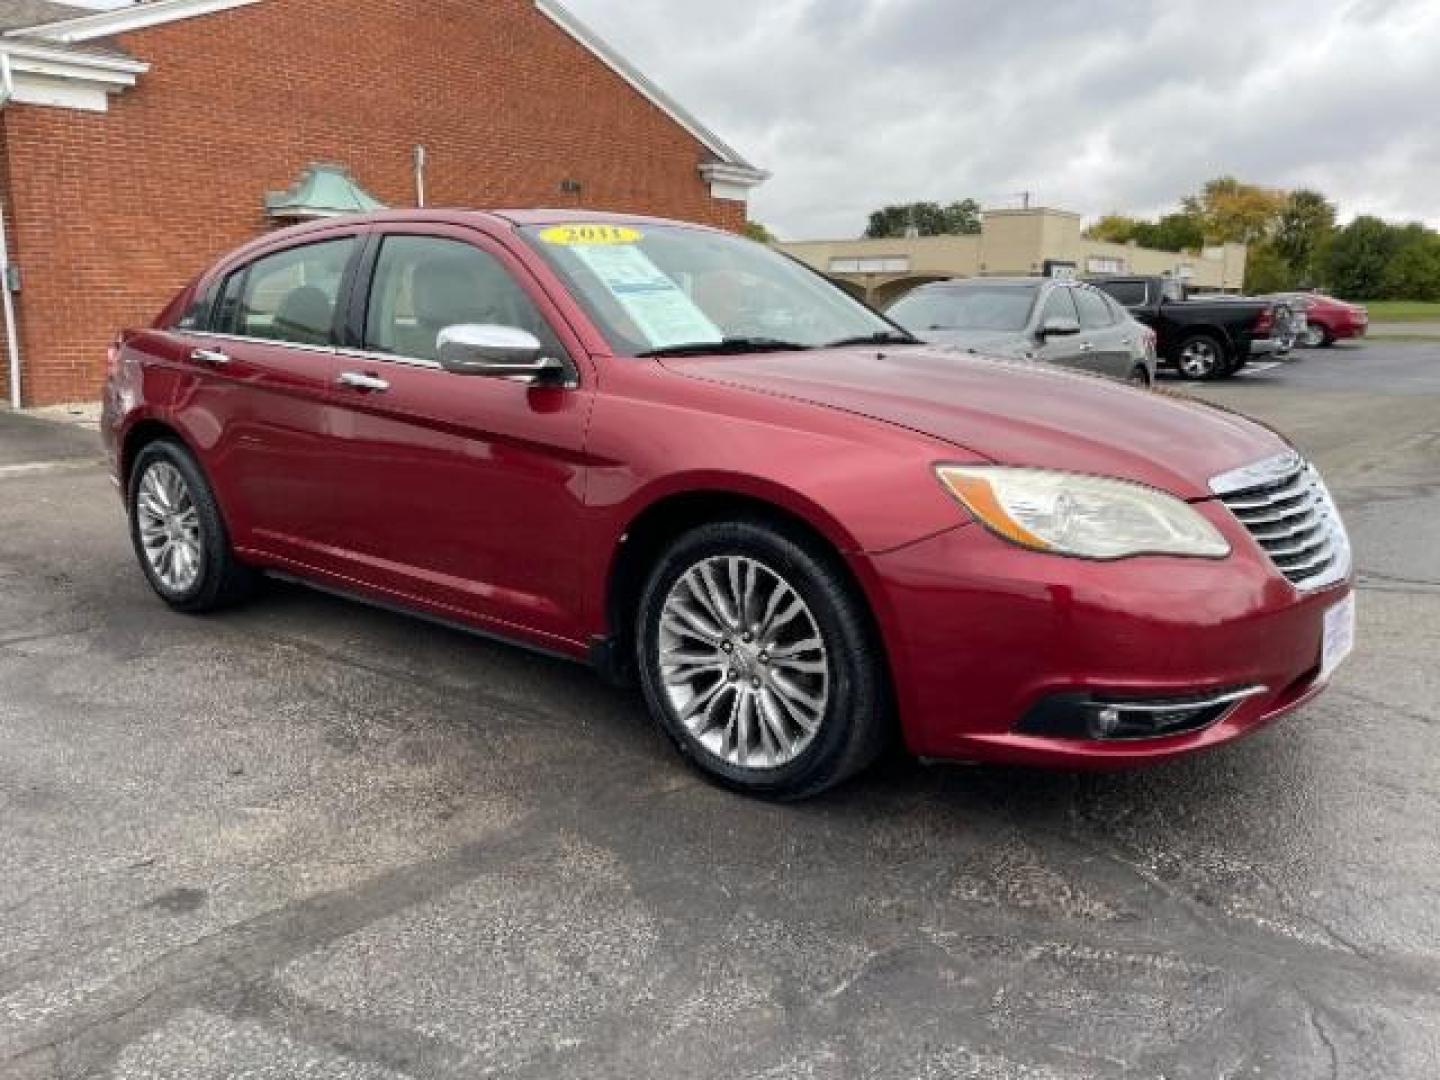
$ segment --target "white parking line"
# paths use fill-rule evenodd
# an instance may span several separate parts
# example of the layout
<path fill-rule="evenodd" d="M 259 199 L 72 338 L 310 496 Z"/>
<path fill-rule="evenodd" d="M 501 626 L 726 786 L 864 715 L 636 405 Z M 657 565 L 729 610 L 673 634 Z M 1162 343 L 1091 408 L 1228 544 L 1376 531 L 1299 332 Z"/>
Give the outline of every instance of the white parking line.
<path fill-rule="evenodd" d="M 1268 361 L 1266 362 L 1253 362 L 1247 365 L 1236 373 L 1236 377 L 1247 376 L 1263 373 L 1283 365 L 1278 361 Z"/>
<path fill-rule="evenodd" d="M 0 466 L 0 480 L 70 471 L 76 471 L 93 468 L 103 464 L 103 459 L 82 459 L 27 463 Z"/>

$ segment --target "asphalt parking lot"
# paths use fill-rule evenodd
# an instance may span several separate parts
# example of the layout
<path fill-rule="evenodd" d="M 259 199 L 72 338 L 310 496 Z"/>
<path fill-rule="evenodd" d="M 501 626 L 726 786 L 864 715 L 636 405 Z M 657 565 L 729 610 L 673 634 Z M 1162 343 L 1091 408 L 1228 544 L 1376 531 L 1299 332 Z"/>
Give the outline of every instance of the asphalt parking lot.
<path fill-rule="evenodd" d="M 1175 765 L 1127 775 L 1084 776 L 977 767 L 925 767 L 897 756 L 864 779 L 802 806 L 771 806 L 718 792 L 684 769 L 630 696 L 607 689 L 581 669 L 287 585 L 227 615 L 191 620 L 163 609 L 137 572 L 92 434 L 0 413 L 0 1075 L 8 1077 L 744 1077 L 748 1078 L 1435 1077 L 1440 1069 L 1440 343 L 1372 343 L 1319 351 L 1200 390 L 1165 384 L 1253 414 L 1285 430 L 1323 467 L 1348 517 L 1361 568 L 1359 649 L 1327 696 L 1249 741 Z"/>

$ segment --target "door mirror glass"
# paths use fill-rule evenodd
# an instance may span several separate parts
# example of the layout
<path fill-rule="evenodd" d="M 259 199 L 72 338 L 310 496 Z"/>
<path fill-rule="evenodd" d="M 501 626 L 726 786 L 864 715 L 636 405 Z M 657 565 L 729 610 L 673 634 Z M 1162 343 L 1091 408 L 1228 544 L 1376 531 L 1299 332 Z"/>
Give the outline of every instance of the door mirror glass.
<path fill-rule="evenodd" d="M 436 346 L 438 361 L 445 370 L 455 374 L 500 377 L 527 376 L 538 378 L 548 373 L 562 371 L 564 366 L 555 358 L 543 356 L 543 346 L 536 336 L 522 329 L 492 324 L 458 324 L 443 328 L 437 335 Z"/>
<path fill-rule="evenodd" d="M 1040 329 L 1040 337 L 1045 338 L 1053 336 L 1069 336 L 1079 334 L 1081 329 L 1080 323 L 1077 319 L 1060 316 L 1052 316 L 1046 318 Z"/>

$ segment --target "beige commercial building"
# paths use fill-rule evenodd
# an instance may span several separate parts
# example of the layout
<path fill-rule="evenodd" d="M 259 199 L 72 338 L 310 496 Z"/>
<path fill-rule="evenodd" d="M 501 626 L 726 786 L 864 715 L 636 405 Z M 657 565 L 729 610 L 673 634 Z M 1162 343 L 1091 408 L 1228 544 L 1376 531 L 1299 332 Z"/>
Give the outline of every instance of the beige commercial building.
<path fill-rule="evenodd" d="M 1071 272 L 1080 277 L 1114 274 L 1172 275 L 1194 289 L 1238 292 L 1243 286 L 1247 248 L 1242 244 L 1217 245 L 1198 252 L 1177 253 L 1084 239 L 1079 214 L 1047 208 L 1017 210 L 989 210 L 982 215 L 982 228 L 979 234 L 877 240 L 801 241 L 777 246 L 881 307 L 921 283 L 956 277 L 1021 275 Z"/>

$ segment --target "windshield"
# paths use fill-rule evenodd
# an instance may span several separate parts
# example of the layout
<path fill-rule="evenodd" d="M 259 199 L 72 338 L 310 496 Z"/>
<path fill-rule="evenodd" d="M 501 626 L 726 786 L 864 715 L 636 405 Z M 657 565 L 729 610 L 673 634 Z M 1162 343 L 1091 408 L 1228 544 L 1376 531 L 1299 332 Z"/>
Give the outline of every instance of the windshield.
<path fill-rule="evenodd" d="M 761 244 L 726 233 L 677 225 L 642 223 L 632 226 L 607 223 L 525 227 L 520 232 L 562 277 L 618 355 L 639 356 L 673 353 L 776 348 L 807 348 L 866 340 L 909 340 L 890 323 L 811 270 Z"/>
<path fill-rule="evenodd" d="M 917 291 L 905 296 L 890 308 L 887 314 L 909 332 L 920 334 L 932 331 L 959 330 L 1018 331 L 1027 326 L 1038 288 L 1031 285 L 976 285 Z"/>

